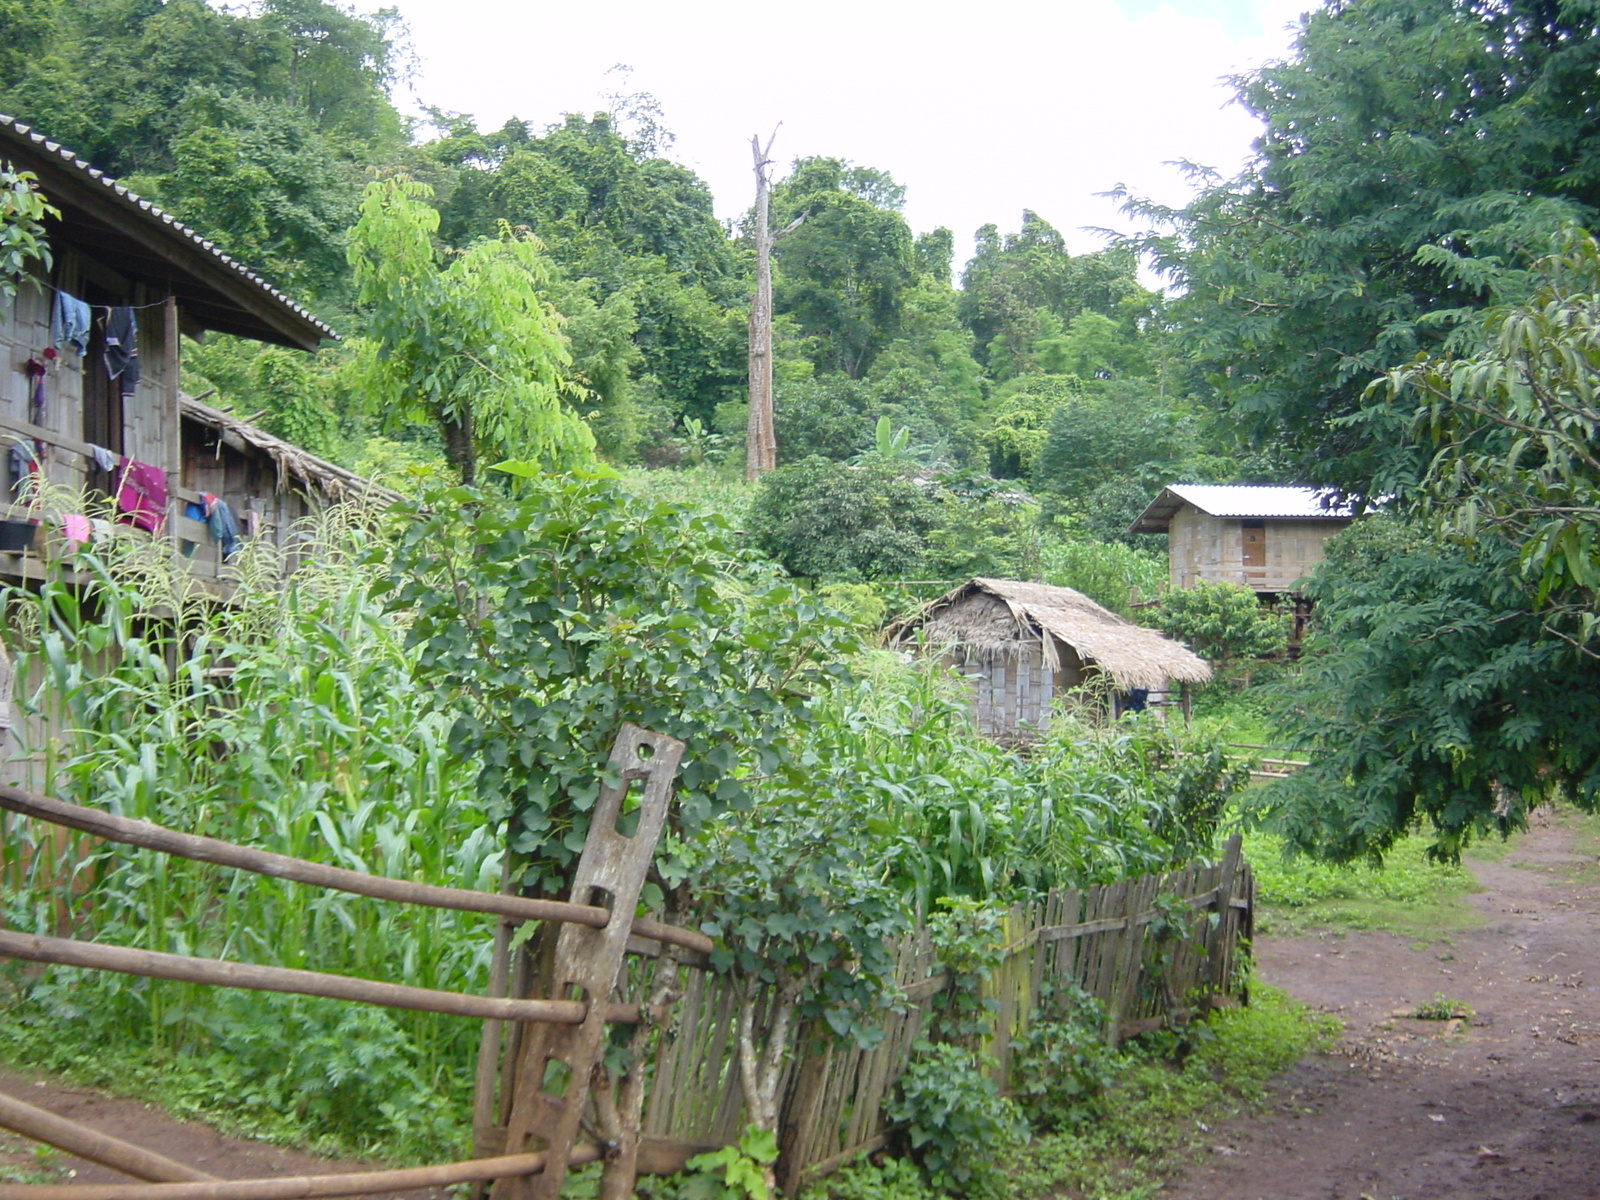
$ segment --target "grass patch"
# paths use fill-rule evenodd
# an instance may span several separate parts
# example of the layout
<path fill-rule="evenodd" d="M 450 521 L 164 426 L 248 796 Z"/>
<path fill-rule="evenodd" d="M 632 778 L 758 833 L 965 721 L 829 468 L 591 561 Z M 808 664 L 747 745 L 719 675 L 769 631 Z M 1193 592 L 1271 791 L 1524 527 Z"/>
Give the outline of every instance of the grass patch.
<path fill-rule="evenodd" d="M 1398 933 L 1427 943 L 1447 938 L 1450 933 L 1482 925 L 1482 915 L 1461 901 L 1467 894 L 1483 890 L 1462 865 L 1432 863 L 1424 856 L 1431 839 L 1415 834 L 1398 842 L 1382 867 L 1333 865 L 1303 858 L 1285 859 L 1282 839 L 1266 832 L 1246 833 L 1243 847 L 1256 877 L 1258 908 L 1257 928 L 1264 932 L 1291 934 L 1315 928 L 1374 929 Z"/>

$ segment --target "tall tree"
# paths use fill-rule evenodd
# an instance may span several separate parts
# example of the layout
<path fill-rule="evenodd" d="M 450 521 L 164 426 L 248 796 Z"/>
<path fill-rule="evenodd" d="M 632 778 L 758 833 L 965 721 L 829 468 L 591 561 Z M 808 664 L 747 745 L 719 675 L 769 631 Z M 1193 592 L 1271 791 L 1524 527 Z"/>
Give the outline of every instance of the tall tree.
<path fill-rule="evenodd" d="M 1242 100 L 1266 125 L 1254 160 L 1237 179 L 1211 179 L 1195 201 L 1177 210 L 1140 202 L 1130 207 L 1166 227 L 1136 243 L 1185 290 L 1178 312 L 1190 346 L 1217 380 L 1234 414 L 1258 446 L 1285 442 L 1302 477 L 1360 492 L 1396 492 L 1414 484 L 1426 457 L 1406 435 L 1405 420 L 1362 397 L 1374 374 L 1442 347 L 1451 327 L 1479 306 L 1524 294 L 1526 262 L 1549 247 L 1548 233 L 1565 220 L 1590 221 L 1600 201 L 1600 33 L 1594 0 L 1554 3 L 1544 0 L 1340 0 L 1304 18 L 1292 55 L 1237 80 Z"/>
<path fill-rule="evenodd" d="M 755 277 L 748 324 L 748 413 L 746 479 L 752 482 L 776 467 L 777 448 L 773 412 L 772 314 L 770 200 L 770 152 L 776 135 L 776 130 L 763 147 L 758 135 L 751 138 L 756 188 L 752 234 L 755 262 Z"/>
<path fill-rule="evenodd" d="M 504 227 L 499 238 L 479 240 L 441 269 L 432 239 L 440 221 L 429 186 L 401 178 L 369 184 L 351 240 L 350 262 L 369 321 L 369 338 L 359 346 L 354 371 L 368 405 L 392 424 L 404 419 L 425 420 L 437 427 L 449 459 L 465 484 L 474 482 L 481 456 L 536 460 L 551 469 L 590 461 L 595 439 L 566 401 L 572 390 L 566 374 L 571 358 L 557 316 L 542 295 L 548 269 L 536 241 Z"/>
<path fill-rule="evenodd" d="M 810 356 L 818 370 L 839 372 L 860 379 L 898 332 L 906 290 L 915 282 L 914 240 L 899 209 L 904 191 L 881 171 L 853 166 L 838 159 L 810 158 L 796 161 L 789 176 L 774 188 L 773 202 L 777 220 L 790 225 L 804 221 L 776 247 L 775 311 L 791 316 L 812 347 Z"/>

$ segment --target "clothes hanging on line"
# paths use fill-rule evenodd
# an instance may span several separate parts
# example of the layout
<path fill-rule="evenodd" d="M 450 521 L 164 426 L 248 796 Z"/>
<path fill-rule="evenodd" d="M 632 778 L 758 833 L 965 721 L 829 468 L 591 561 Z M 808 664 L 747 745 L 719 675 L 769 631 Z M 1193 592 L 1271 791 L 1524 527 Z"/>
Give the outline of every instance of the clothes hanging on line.
<path fill-rule="evenodd" d="M 120 478 L 116 496 L 117 507 L 124 520 L 138 528 L 157 533 L 164 523 L 168 500 L 166 473 L 159 467 L 125 457 L 119 463 Z"/>
<path fill-rule="evenodd" d="M 22 500 L 24 491 L 24 483 L 36 464 L 35 454 L 32 448 L 20 440 L 13 443 L 8 450 L 8 489 L 13 499 Z"/>
<path fill-rule="evenodd" d="M 92 539 L 92 531 L 89 519 L 85 514 L 66 514 L 61 517 L 63 539 L 69 543 L 77 543 L 68 550 L 75 550 L 79 546 L 86 544 Z"/>
<path fill-rule="evenodd" d="M 57 347 L 67 344 L 79 355 L 85 354 L 88 346 L 91 323 L 91 307 L 85 302 L 60 289 L 56 289 L 52 311 L 51 344 Z"/>
<path fill-rule="evenodd" d="M 118 456 L 110 450 L 102 446 L 90 444 L 89 449 L 97 467 L 102 471 L 108 473 L 114 472 L 118 466 Z"/>
<path fill-rule="evenodd" d="M 138 353 L 138 327 L 133 308 L 124 306 L 110 308 L 104 329 L 105 344 L 104 357 L 108 378 L 120 383 L 122 396 L 133 394 L 140 379 L 140 367 Z"/>
<path fill-rule="evenodd" d="M 240 549 L 237 523 L 230 507 L 226 501 L 206 493 L 207 522 L 212 538 L 220 544 L 223 560 L 231 559 Z"/>

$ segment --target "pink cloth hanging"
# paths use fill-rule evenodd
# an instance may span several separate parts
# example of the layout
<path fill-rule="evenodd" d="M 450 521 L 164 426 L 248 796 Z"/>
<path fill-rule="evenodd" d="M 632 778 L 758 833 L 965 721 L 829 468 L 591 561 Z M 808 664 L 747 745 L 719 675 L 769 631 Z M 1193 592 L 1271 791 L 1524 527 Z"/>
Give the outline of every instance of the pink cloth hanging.
<path fill-rule="evenodd" d="M 86 544 L 91 540 L 92 535 L 90 522 L 86 515 L 79 514 L 64 514 L 61 519 L 64 540 L 71 544 L 69 550 L 76 550 L 79 545 Z"/>
<path fill-rule="evenodd" d="M 165 520 L 168 498 L 166 474 L 158 467 L 125 457 L 119 464 L 119 485 L 116 497 L 117 506 L 124 520 L 138 528 L 153 532 L 158 531 Z"/>

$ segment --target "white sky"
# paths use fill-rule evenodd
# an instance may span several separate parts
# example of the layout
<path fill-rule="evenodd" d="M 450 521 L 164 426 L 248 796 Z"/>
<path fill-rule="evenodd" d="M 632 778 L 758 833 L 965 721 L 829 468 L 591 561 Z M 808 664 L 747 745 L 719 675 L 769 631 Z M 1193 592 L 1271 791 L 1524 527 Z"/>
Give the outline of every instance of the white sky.
<path fill-rule="evenodd" d="M 749 138 L 782 122 L 773 155 L 784 167 L 797 156 L 830 155 L 886 170 L 908 189 L 905 216 L 918 233 L 945 224 L 956 234 L 957 267 L 967 258 L 972 233 L 986 221 L 1014 231 L 1026 206 L 1061 228 L 1073 253 L 1099 244 L 1083 226 L 1127 227 L 1113 203 L 1094 195 L 1120 183 L 1170 204 L 1188 195 L 1172 160 L 1186 159 L 1230 172 L 1242 162 L 1258 129 L 1220 78 L 1285 53 L 1290 26 L 1308 0 L 989 0 L 959 7 L 920 0 L 826 0 L 781 4 L 704 0 L 617 0 L 588 4 L 493 0 L 397 0 L 420 61 L 413 101 L 475 116 L 481 128 L 497 128 L 513 114 L 542 128 L 568 111 L 593 111 L 617 82 L 605 73 L 619 62 L 633 67 L 632 89 L 654 93 L 677 140 L 672 154 L 708 180 L 724 218 L 748 207 L 753 187 Z"/>

